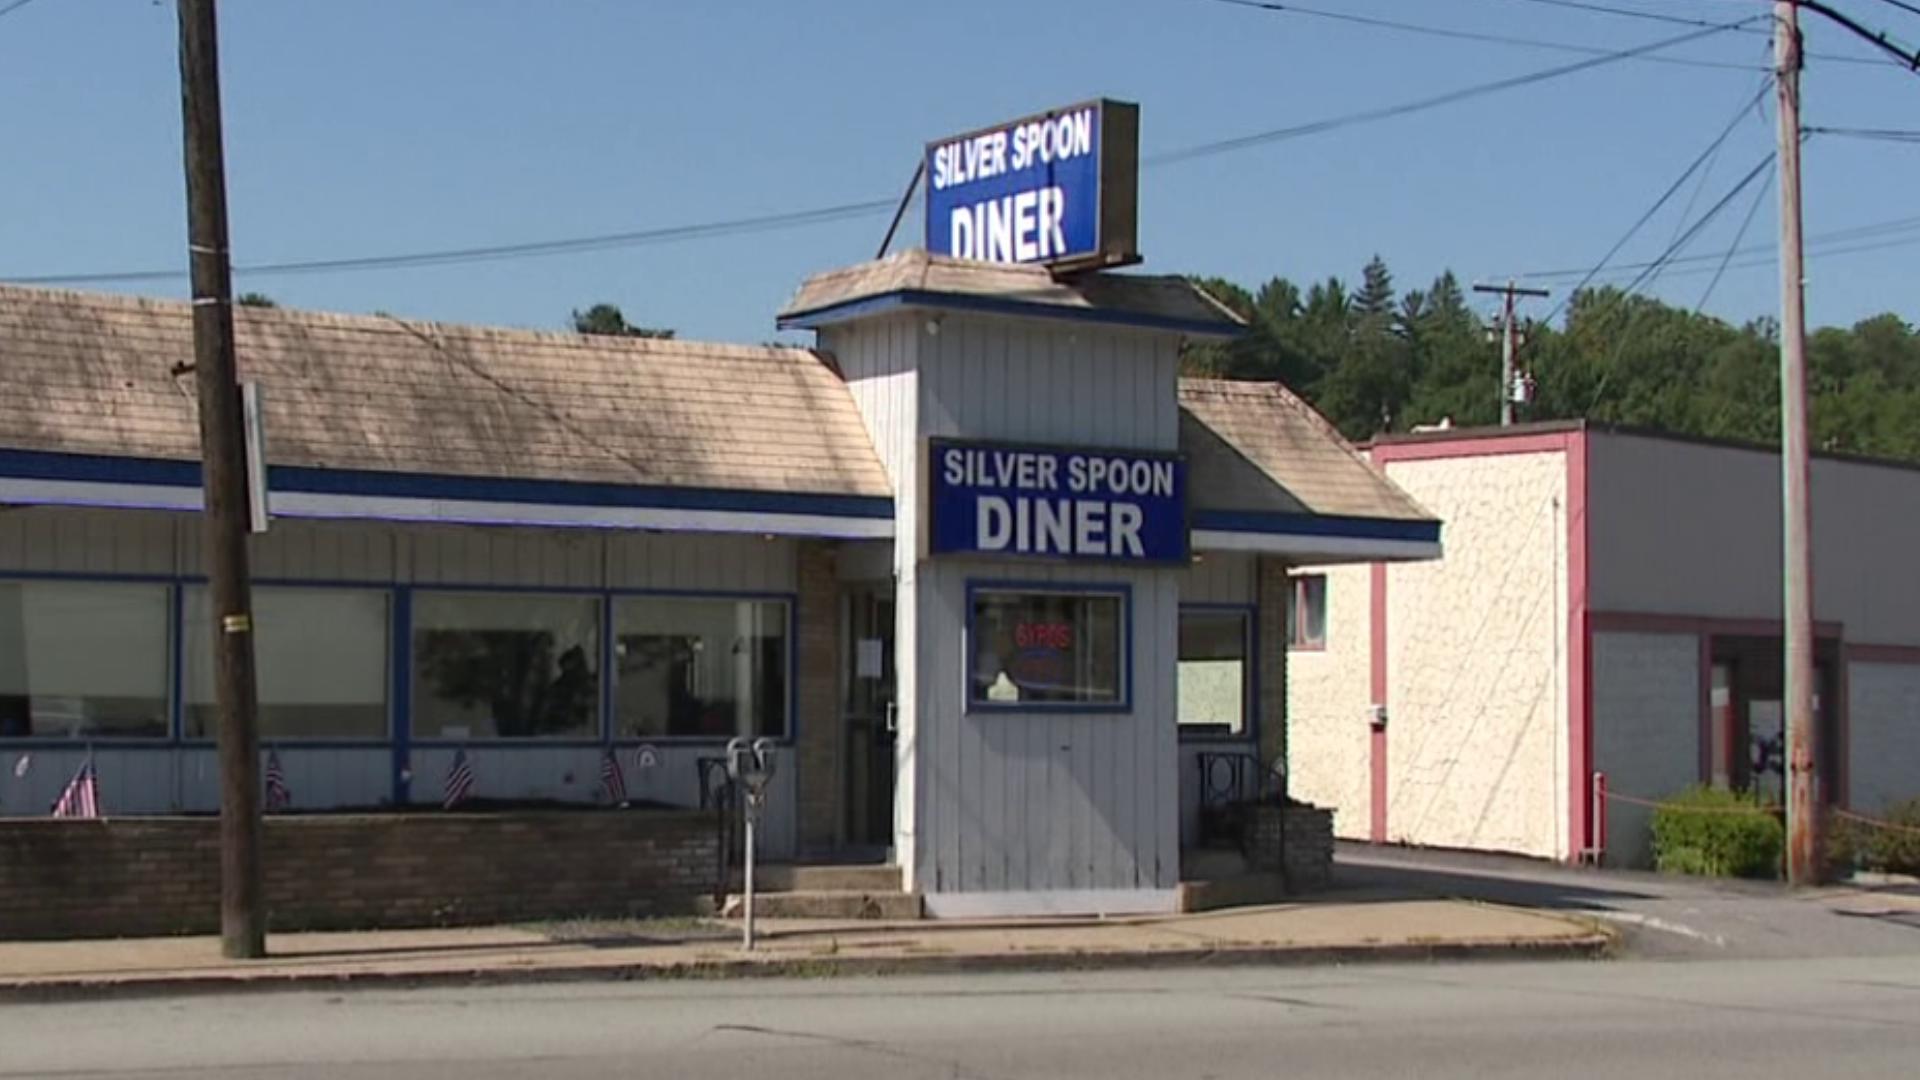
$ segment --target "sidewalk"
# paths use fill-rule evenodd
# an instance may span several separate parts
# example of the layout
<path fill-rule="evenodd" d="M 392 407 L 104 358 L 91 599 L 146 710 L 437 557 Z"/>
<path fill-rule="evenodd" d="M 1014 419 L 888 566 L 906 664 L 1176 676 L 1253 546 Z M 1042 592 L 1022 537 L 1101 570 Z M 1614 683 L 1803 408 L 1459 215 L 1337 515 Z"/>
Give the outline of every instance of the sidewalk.
<path fill-rule="evenodd" d="M 604 921 L 461 929 L 272 935 L 269 960 L 243 963 L 221 959 L 217 939 L 208 937 L 0 943 L 0 1000 L 270 988 L 322 989 L 347 985 L 392 986 L 611 979 L 906 973 L 1232 963 L 1298 963 L 1601 955 L 1614 939 L 1592 923 L 1517 909 L 1447 900 L 1385 900 L 1357 897 L 1187 915 L 1098 920 L 861 922 L 761 920 L 759 947 L 750 955 L 740 949 L 738 924 L 704 920 Z"/>

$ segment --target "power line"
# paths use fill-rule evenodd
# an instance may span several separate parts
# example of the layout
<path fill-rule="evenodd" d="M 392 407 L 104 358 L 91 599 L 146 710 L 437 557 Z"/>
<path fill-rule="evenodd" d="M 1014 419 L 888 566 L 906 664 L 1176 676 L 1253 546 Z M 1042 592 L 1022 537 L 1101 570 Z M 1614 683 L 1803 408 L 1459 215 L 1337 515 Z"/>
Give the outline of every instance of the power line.
<path fill-rule="evenodd" d="M 1694 308 L 1694 314 L 1699 315 L 1722 279 L 1735 253 L 1740 247 L 1766 195 L 1772 185 L 1770 180 L 1755 188 L 1755 196 L 1732 241 L 1717 267 L 1713 276 Z"/>
<path fill-rule="evenodd" d="M 1576 297 L 1674 196 L 1692 175 L 1711 160 L 1747 115 L 1761 106 L 1771 86 L 1771 78 L 1763 78 L 1754 94 L 1744 102 L 1707 146 L 1613 245 L 1602 258 L 1575 286 L 1566 293 L 1544 321 L 1550 322 L 1570 305 Z M 1681 236 L 1676 236 L 1670 244 L 1681 244 Z M 1676 249 L 1670 245 L 1669 254 Z"/>
<path fill-rule="evenodd" d="M 873 215 L 893 210 L 898 200 L 886 198 L 765 216 L 561 239 L 384 255 L 235 265 L 235 274 L 266 275 L 394 269 L 558 255 L 792 228 Z M 1680 45 L 1750 23 L 1756 16 L 1553 68 L 1465 88 L 1424 99 L 1230 139 L 1220 140 L 1144 158 L 1141 165 L 1149 168 L 1413 113 L 1511 88 L 1548 80 Z M 123 271 L 40 275 L 5 278 L 19 284 L 62 285 L 135 282 L 178 279 L 184 272 L 173 268 Z"/>
<path fill-rule="evenodd" d="M 1882 0 L 1882 2 L 1912 14 L 1920 15 L 1920 6 L 1917 6 L 1904 0 Z"/>
<path fill-rule="evenodd" d="M 1413 23 L 1262 0 L 1211 0 L 1211 2 L 1283 14 L 1297 15 L 1457 40 L 1528 47 L 1597 56 L 1608 55 L 1613 51 L 1602 47 L 1500 34 L 1494 34 Z M 1743 70 L 1765 70 L 1757 65 L 1697 58 L 1648 55 L 1635 58 L 1651 62 L 1688 66 Z"/>
<path fill-rule="evenodd" d="M 893 209 L 897 200 L 889 198 L 764 216 L 570 238 L 386 255 L 314 260 L 294 260 L 234 266 L 235 274 L 268 275 L 391 269 L 450 265 L 462 263 L 571 254 L 663 243 L 737 235 L 822 224 L 873 215 Z M 184 271 L 176 269 L 148 269 L 131 271 L 27 276 L 7 278 L 14 283 L 47 285 L 168 280 L 183 276 Z"/>
<path fill-rule="evenodd" d="M 1143 158 L 1143 165 L 1160 165 L 1220 154 L 1364 123 L 1412 114 L 1506 90 L 1542 82 L 1663 50 L 1748 25 L 1766 16 L 1754 16 L 1728 23 L 1711 24 L 1708 28 L 1581 61 L 1463 88 L 1415 101 L 1356 112 L 1337 117 L 1210 142 Z"/>
<path fill-rule="evenodd" d="M 1578 0 L 1515 0 L 1525 2 L 1574 10 L 1654 21 L 1670 24 L 1705 27 L 1715 25 L 1708 20 L 1646 11 Z M 1885 66 L 1889 63 L 1885 59 L 1816 52 L 1803 52 L 1805 58 L 1840 63 L 1880 66 Z M 1738 32 L 1763 34 L 1771 38 L 1771 29 L 1742 29 Z"/>
<path fill-rule="evenodd" d="M 33 0 L 14 0 L 14 2 L 10 3 L 3 7 L 0 7 L 0 18 L 7 16 L 35 1 Z"/>
<path fill-rule="evenodd" d="M 1848 241 L 1881 238 L 1900 233 L 1920 230 L 1920 217 L 1910 217 L 1846 228 L 1807 237 L 1809 249 L 1818 245 L 1837 245 Z M 1513 274 L 1509 275 L 1518 280 L 1546 280 L 1582 276 L 1592 273 L 1591 268 L 1581 267 Z M 1860 248 L 1838 247 L 1810 253 L 1810 255 L 1848 253 L 1855 250 L 1877 250 L 1882 248 L 1920 243 L 1920 235 Z M 1616 264 L 1596 276 L 1596 280 L 1637 272 L 1655 264 L 1649 261 Z M 1772 244 L 1759 244 L 1737 248 L 1735 256 L 1771 255 L 1777 248 Z M 1677 256 L 1666 261 L 1668 265 L 1710 262 L 1721 256 L 1702 254 Z M 1706 268 L 1675 273 L 1706 272 Z"/>
<path fill-rule="evenodd" d="M 1900 61 L 1901 65 L 1920 74 L 1920 49 L 1910 52 L 1895 44 L 1885 32 L 1871 30 L 1848 15 L 1819 0 L 1790 0 L 1794 5 L 1816 13 L 1839 25 L 1863 40 Z"/>
<path fill-rule="evenodd" d="M 1624 302 L 1659 274 L 1666 261 L 1687 245 L 1742 191 L 1772 165 L 1776 155 L 1770 152 L 1709 209 L 1679 238 L 1657 257 L 1655 261 L 1615 296 L 1605 313 L 1610 314 L 1613 308 Z M 1634 312 L 1616 340 L 1590 403 L 1581 415 L 1590 416 L 1599 405 L 1631 331 L 1641 312 Z"/>
<path fill-rule="evenodd" d="M 1920 130 L 1908 129 L 1885 129 L 1819 126 L 1807 126 L 1802 129 L 1804 133 L 1896 142 L 1920 142 Z"/>

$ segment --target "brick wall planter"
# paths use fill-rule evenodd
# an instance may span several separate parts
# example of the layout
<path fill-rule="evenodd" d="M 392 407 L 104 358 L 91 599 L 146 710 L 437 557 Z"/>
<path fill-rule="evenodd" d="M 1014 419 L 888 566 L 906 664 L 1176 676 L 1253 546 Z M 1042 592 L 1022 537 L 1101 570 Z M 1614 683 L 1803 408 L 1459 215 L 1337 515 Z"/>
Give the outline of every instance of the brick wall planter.
<path fill-rule="evenodd" d="M 680 913 L 696 910 L 713 889 L 719 848 L 711 814 L 670 811 L 276 816 L 265 821 L 264 868 L 272 928 L 279 931 L 456 925 L 574 917 Z M 217 931 L 219 906 L 218 821 L 201 817 L 145 817 L 102 821 L 0 820 L 0 940 L 158 935 Z"/>
<path fill-rule="evenodd" d="M 1333 810 L 1297 804 L 1288 806 L 1262 803 L 1243 806 L 1244 848 L 1250 868 L 1257 872 L 1282 872 L 1291 890 L 1298 892 L 1325 889 L 1331 885 L 1334 847 Z"/>

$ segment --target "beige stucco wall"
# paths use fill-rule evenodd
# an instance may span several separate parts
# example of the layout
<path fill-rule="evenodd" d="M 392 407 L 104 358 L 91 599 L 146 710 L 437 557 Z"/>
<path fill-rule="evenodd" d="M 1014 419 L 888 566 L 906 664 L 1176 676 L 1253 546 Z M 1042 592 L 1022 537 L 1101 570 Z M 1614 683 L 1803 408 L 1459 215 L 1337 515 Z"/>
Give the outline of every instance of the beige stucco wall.
<path fill-rule="evenodd" d="M 1368 713 L 1370 705 L 1370 566 L 1299 567 L 1297 573 L 1327 575 L 1326 649 L 1290 651 L 1287 658 L 1289 788 L 1294 797 L 1334 810 L 1337 836 L 1366 839 L 1370 829 L 1370 763 Z"/>
<path fill-rule="evenodd" d="M 1388 569 L 1389 840 L 1414 844 L 1496 850 L 1550 857 L 1568 856 L 1566 793 L 1567 467 L 1564 453 L 1546 452 L 1389 463 L 1388 475 L 1444 521 L 1445 558 L 1436 562 L 1395 565 Z"/>

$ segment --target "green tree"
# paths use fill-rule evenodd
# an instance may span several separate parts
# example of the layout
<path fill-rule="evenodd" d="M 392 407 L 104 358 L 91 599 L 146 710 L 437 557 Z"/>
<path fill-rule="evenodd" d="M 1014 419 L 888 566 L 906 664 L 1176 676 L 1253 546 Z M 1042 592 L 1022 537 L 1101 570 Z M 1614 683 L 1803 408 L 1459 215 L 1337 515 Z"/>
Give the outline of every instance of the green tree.
<path fill-rule="evenodd" d="M 576 308 L 570 315 L 574 331 L 580 334 L 658 339 L 671 339 L 676 335 L 673 329 L 653 328 L 633 325 L 627 321 L 620 307 L 610 303 L 597 303 L 583 311 Z"/>
<path fill-rule="evenodd" d="M 235 297 L 235 303 L 241 306 L 261 308 L 277 308 L 278 304 L 275 300 L 266 294 L 254 290 L 242 293 Z"/>

